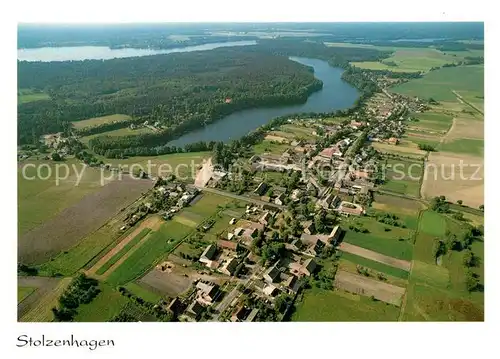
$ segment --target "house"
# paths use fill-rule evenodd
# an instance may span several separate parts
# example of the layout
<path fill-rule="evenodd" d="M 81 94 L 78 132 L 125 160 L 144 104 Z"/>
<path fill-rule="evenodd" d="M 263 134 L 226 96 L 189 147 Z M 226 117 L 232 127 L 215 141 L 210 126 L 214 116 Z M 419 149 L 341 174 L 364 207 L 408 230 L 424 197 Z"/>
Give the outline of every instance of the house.
<path fill-rule="evenodd" d="M 331 243 L 335 245 L 338 241 L 342 232 L 342 230 L 339 225 L 336 225 L 332 230 L 329 236 L 330 242 Z"/>
<path fill-rule="evenodd" d="M 330 205 L 332 208 L 336 208 L 341 202 L 341 198 L 337 195 L 335 195 L 331 201 Z"/>
<path fill-rule="evenodd" d="M 399 139 L 395 138 L 396 137 L 392 137 L 387 140 L 387 141 L 389 144 L 396 145 L 399 143 Z"/>
<path fill-rule="evenodd" d="M 219 240 L 218 239 L 217 246 L 222 249 L 226 249 L 234 251 L 238 250 L 237 249 L 238 244 L 239 243 L 226 240 L 221 240 L 223 239 Z"/>
<path fill-rule="evenodd" d="M 282 192 L 275 200 L 274 203 L 278 205 L 282 205 L 284 204 L 285 196 Z"/>
<path fill-rule="evenodd" d="M 315 229 L 312 219 L 301 223 L 304 229 L 304 233 L 309 234 L 307 235 L 312 235 Z"/>
<path fill-rule="evenodd" d="M 185 309 L 185 304 L 177 297 L 175 297 L 170 303 L 167 309 L 172 312 L 174 316 L 177 316 L 182 313 Z"/>
<path fill-rule="evenodd" d="M 208 265 L 215 257 L 216 256 L 217 248 L 215 245 L 211 244 L 212 245 L 207 246 L 205 250 L 203 252 L 199 259 L 199 261 L 203 263 Z"/>
<path fill-rule="evenodd" d="M 236 222 L 236 218 L 232 218 L 229 222 L 230 225 L 234 225 Z"/>
<path fill-rule="evenodd" d="M 279 277 L 280 276 L 280 272 L 275 263 L 275 265 L 266 270 L 263 277 L 266 282 L 271 283 L 275 282 Z"/>
<path fill-rule="evenodd" d="M 327 209 L 329 208 L 331 203 L 332 203 L 333 199 L 335 196 L 333 193 L 329 193 L 325 198 L 319 201 L 318 202 L 318 206 L 320 206 L 325 209 Z"/>
<path fill-rule="evenodd" d="M 269 196 L 261 196 L 261 198 L 260 198 L 262 201 L 267 203 L 271 201 L 271 197 Z"/>
<path fill-rule="evenodd" d="M 272 216 L 271 216 L 270 212 L 266 211 L 263 216 L 259 219 L 259 222 L 264 225 L 267 225 L 269 220 Z"/>
<path fill-rule="evenodd" d="M 237 259 L 233 257 L 224 263 L 224 265 L 218 270 L 222 273 L 231 276 L 235 272 L 236 268 L 238 265 L 238 261 Z"/>
<path fill-rule="evenodd" d="M 305 252 L 314 256 L 317 256 L 321 254 L 325 246 L 325 244 L 323 241 L 319 240 L 317 240 L 316 243 L 315 243 L 307 248 Z"/>
<path fill-rule="evenodd" d="M 214 283 L 207 281 L 206 281 L 201 280 L 197 282 L 196 287 L 198 290 L 198 299 L 203 301 L 208 304 L 211 304 L 215 299 L 218 294 L 219 290 L 218 291 L 218 286 Z"/>
<path fill-rule="evenodd" d="M 266 192 L 268 187 L 266 183 L 265 182 L 261 182 L 254 191 L 254 193 L 259 194 L 257 195 L 263 196 Z"/>
<path fill-rule="evenodd" d="M 340 213 L 346 216 L 352 215 L 356 215 L 359 216 L 364 214 L 364 212 L 363 208 L 359 205 L 348 202 L 343 201 L 338 209 Z"/>
<path fill-rule="evenodd" d="M 196 320 L 199 319 L 205 308 L 196 300 L 194 300 L 189 306 L 187 309 L 185 313 L 192 318 Z"/>
<path fill-rule="evenodd" d="M 296 201 L 300 200 L 300 197 L 302 193 L 299 189 L 294 189 L 291 194 L 290 198 L 294 201 Z"/>
<path fill-rule="evenodd" d="M 288 279 L 284 282 L 285 287 L 290 291 L 294 292 L 294 287 L 298 280 L 296 276 L 294 275 L 290 275 Z"/>
<path fill-rule="evenodd" d="M 248 322 L 253 322 L 255 319 L 259 311 L 259 309 L 258 308 L 254 308 L 247 317 L 245 321 Z"/>
<path fill-rule="evenodd" d="M 319 156 L 326 159 L 330 160 L 333 156 L 341 157 L 342 156 L 342 152 L 340 150 L 337 146 L 331 146 L 333 147 L 328 147 L 322 150 L 318 155 Z"/>
<path fill-rule="evenodd" d="M 233 240 L 231 239 L 235 236 L 234 233 L 229 232 L 228 234 L 227 232 L 227 239 L 229 240 Z"/>
<path fill-rule="evenodd" d="M 306 260 L 303 265 L 301 271 L 301 273 L 308 276 L 312 275 L 317 267 L 317 265 L 313 258 L 309 258 L 311 259 Z"/>
<path fill-rule="evenodd" d="M 233 322 L 237 322 L 242 321 L 245 317 L 248 311 L 248 309 L 243 306 L 245 305 L 241 304 L 235 309 L 236 310 L 232 313 L 231 320 Z"/>
<path fill-rule="evenodd" d="M 277 287 L 271 284 L 269 284 L 263 289 L 263 293 L 268 296 L 274 296 L 278 291 Z"/>
<path fill-rule="evenodd" d="M 244 232 L 244 228 L 239 227 L 237 228 L 233 231 L 233 232 L 235 236 L 239 236 Z"/>

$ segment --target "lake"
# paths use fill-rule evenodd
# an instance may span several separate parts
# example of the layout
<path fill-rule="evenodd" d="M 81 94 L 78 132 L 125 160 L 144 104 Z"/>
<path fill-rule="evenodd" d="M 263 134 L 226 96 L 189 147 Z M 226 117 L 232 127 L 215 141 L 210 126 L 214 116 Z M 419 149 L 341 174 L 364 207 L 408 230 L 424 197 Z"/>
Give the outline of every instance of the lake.
<path fill-rule="evenodd" d="M 161 50 L 147 49 L 137 49 L 131 48 L 113 49 L 103 46 L 85 46 L 63 47 L 49 47 L 22 49 L 18 49 L 17 56 L 19 61 L 27 61 L 31 62 L 36 61 L 48 62 L 57 61 L 77 61 L 89 59 L 106 60 L 116 58 L 134 57 L 143 56 L 183 52 L 202 51 L 206 51 L 221 47 L 242 46 L 255 45 L 257 41 L 239 41 L 218 43 L 214 43 Z"/>
<path fill-rule="evenodd" d="M 314 68 L 315 77 L 323 81 L 323 88 L 309 96 L 305 103 L 296 105 L 270 108 L 260 108 L 238 111 L 204 127 L 190 132 L 169 143 L 168 145 L 183 146 L 189 143 L 201 141 L 228 141 L 239 138 L 253 130 L 267 123 L 272 119 L 276 117 L 297 113 L 308 112 L 329 112 L 351 107 L 359 96 L 358 90 L 340 78 L 345 69 L 332 67 L 325 61 L 316 59 L 292 57 L 289 59 Z"/>

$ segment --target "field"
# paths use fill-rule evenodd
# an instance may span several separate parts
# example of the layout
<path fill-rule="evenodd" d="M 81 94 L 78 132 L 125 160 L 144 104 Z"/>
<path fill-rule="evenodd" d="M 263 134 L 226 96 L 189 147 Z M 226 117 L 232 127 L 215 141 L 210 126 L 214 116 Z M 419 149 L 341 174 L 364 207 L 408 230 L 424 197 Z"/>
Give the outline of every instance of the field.
<path fill-rule="evenodd" d="M 424 198 L 430 198 L 436 196 L 445 195 L 449 201 L 454 202 L 461 199 L 465 205 L 476 208 L 480 205 L 484 203 L 484 158 L 475 156 L 464 155 L 449 153 L 430 153 L 425 172 L 422 186 L 421 193 Z"/>
<path fill-rule="evenodd" d="M 271 153 L 272 154 L 280 155 L 291 146 L 287 144 L 277 143 L 274 141 L 264 140 L 254 145 L 253 148 L 255 154 Z"/>
<path fill-rule="evenodd" d="M 399 308 L 380 301 L 375 301 L 363 296 L 359 296 L 339 290 L 325 290 L 314 288 L 305 292 L 301 301 L 296 306 L 296 310 L 292 317 L 292 321 L 305 322 L 347 321 L 396 321 L 399 313 Z"/>
<path fill-rule="evenodd" d="M 101 275 L 103 274 L 113 265 L 121 258 L 132 248 L 140 242 L 151 230 L 150 228 L 144 228 L 136 235 L 129 241 L 117 252 L 96 271 L 96 274 Z M 115 247 L 113 251 L 117 248 Z"/>
<path fill-rule="evenodd" d="M 412 80 L 392 88 L 391 91 L 405 95 L 427 99 L 431 97 L 438 101 L 456 101 L 456 95 L 451 91 L 472 91 L 478 94 L 478 96 L 484 96 L 484 67 L 481 65 L 472 65 L 468 66 L 450 67 L 430 72 L 422 78 Z"/>
<path fill-rule="evenodd" d="M 36 101 L 50 99 L 50 97 L 48 94 L 41 92 L 36 92 L 32 90 L 26 89 L 20 89 L 18 92 L 18 104 L 21 104 Z"/>
<path fill-rule="evenodd" d="M 56 287 L 52 290 L 45 292 L 41 298 L 24 314 L 19 318 L 19 322 L 49 322 L 53 320 L 53 314 L 51 310 L 53 307 L 57 306 L 59 297 L 64 291 L 69 284 L 73 278 L 64 278 L 59 281 Z"/>
<path fill-rule="evenodd" d="M 344 242 L 338 247 L 342 251 L 348 253 L 368 259 L 372 261 L 378 262 L 386 265 L 408 271 L 410 270 L 410 262 L 385 255 L 379 253 L 372 250 L 368 249 L 355 245 L 348 243 Z M 387 242 L 390 244 L 390 241 Z"/>
<path fill-rule="evenodd" d="M 377 142 L 372 143 L 373 147 L 377 150 L 382 153 L 386 153 L 393 154 L 406 157 L 408 156 L 417 159 L 423 158 L 425 156 L 426 152 L 422 150 L 418 149 L 417 145 L 409 141 L 404 142 L 404 140 L 397 145 L 394 145 Z"/>
<path fill-rule="evenodd" d="M 57 174 L 56 170 L 57 164 L 50 161 L 31 161 L 23 162 L 18 169 L 18 228 L 19 236 L 42 224 L 59 213 L 66 208 L 77 203 L 88 194 L 101 190 L 101 171 L 90 167 L 85 168 L 82 163 L 72 159 L 64 162 L 71 170 L 66 179 L 64 179 L 66 172 L 61 166 L 59 170 L 60 181 L 56 182 Z M 78 183 L 78 176 L 81 177 Z"/>
<path fill-rule="evenodd" d="M 174 221 L 170 221 L 165 224 L 157 231 L 149 235 L 146 241 L 134 251 L 111 273 L 107 279 L 108 282 L 116 285 L 120 285 L 128 282 L 142 275 L 158 261 L 162 258 L 178 244 L 180 240 L 188 234 L 193 229 Z"/>
<path fill-rule="evenodd" d="M 123 128 L 105 132 L 95 134 L 87 136 L 80 137 L 80 141 L 85 144 L 88 144 L 91 139 L 100 136 L 105 136 L 103 135 L 115 137 L 123 136 L 138 135 L 143 134 L 154 133 L 154 132 L 151 128 L 147 127 L 141 127 L 134 129 L 133 130 L 127 127 Z"/>
<path fill-rule="evenodd" d="M 119 313 L 123 307 L 130 301 L 118 291 L 103 283 L 99 283 L 99 287 L 101 291 L 90 303 L 80 305 L 77 310 L 77 314 L 74 319 L 77 322 L 107 322 Z"/>
<path fill-rule="evenodd" d="M 73 127 L 78 130 L 79 129 L 96 126 L 98 125 L 111 123 L 116 122 L 120 122 L 128 120 L 132 119 L 131 118 L 130 116 L 121 114 L 114 114 L 116 115 L 111 115 L 100 117 L 87 119 L 87 120 L 78 121 L 74 121 L 73 123 Z"/>
<path fill-rule="evenodd" d="M 336 274 L 334 283 L 335 287 L 352 293 L 369 297 L 373 297 L 378 300 L 398 306 L 400 306 L 402 297 L 404 295 L 405 289 L 400 287 L 365 277 L 361 275 L 351 273 L 340 270 Z"/>
<path fill-rule="evenodd" d="M 385 176 L 385 182 L 380 188 L 397 193 L 404 194 L 416 197 L 419 197 L 420 189 L 420 181 L 422 177 L 424 165 L 422 161 L 414 161 L 406 159 L 387 159 L 384 170 Z"/>
<path fill-rule="evenodd" d="M 371 208 L 369 208 L 369 212 L 376 214 L 381 212 L 394 214 L 398 216 L 400 221 L 404 223 L 408 229 L 416 230 L 418 226 L 418 212 L 422 209 L 423 205 L 419 202 L 415 200 L 412 200 L 395 196 L 376 194 L 374 196 L 374 201 Z"/>
<path fill-rule="evenodd" d="M 22 302 L 25 299 L 37 289 L 33 287 L 23 287 L 19 286 L 17 289 L 17 293 L 18 303 Z"/>
<path fill-rule="evenodd" d="M 230 198 L 210 193 L 204 193 L 200 199 L 196 201 L 193 205 L 187 207 L 185 211 L 199 215 L 205 217 L 213 215 L 218 210 L 218 206 L 222 206 L 226 205 L 232 201 Z"/>
<path fill-rule="evenodd" d="M 145 284 L 152 287 L 168 296 L 174 297 L 186 291 L 190 287 L 191 283 L 190 279 L 179 274 L 174 273 L 162 272 L 154 268 L 137 282 L 142 285 Z"/>
<path fill-rule="evenodd" d="M 445 133 L 449 130 L 451 126 L 453 121 L 453 117 L 447 114 L 436 112 L 426 112 L 424 113 L 416 113 L 411 115 L 413 121 L 409 123 L 409 129 L 412 130 L 424 131 L 427 133 L 437 134 L 435 133 L 441 134 Z"/>
<path fill-rule="evenodd" d="M 406 270 L 399 268 L 373 260 L 357 255 L 350 253 L 346 252 L 342 252 L 341 259 L 339 264 L 339 268 L 343 269 L 349 271 L 348 269 L 352 266 L 344 262 L 349 262 L 355 265 L 360 265 L 390 276 L 398 278 L 405 280 L 408 278 L 409 272 Z"/>
<path fill-rule="evenodd" d="M 422 213 L 421 219 L 419 225 L 419 231 L 436 237 L 444 236 L 446 231 L 446 221 L 444 217 L 440 214 L 431 210 L 427 210 Z"/>
<path fill-rule="evenodd" d="M 354 62 L 350 64 L 360 68 L 372 70 L 389 70 L 395 72 L 413 72 L 428 71 L 433 67 L 439 67 L 445 64 L 449 64 L 457 62 L 458 58 L 444 53 L 436 49 L 426 48 L 393 48 L 394 52 L 390 57 L 379 62 Z"/>
<path fill-rule="evenodd" d="M 91 233 L 97 230 L 122 209 L 133 202 L 143 193 L 152 188 L 153 182 L 149 180 L 137 180 L 126 176 L 121 180 L 112 181 L 93 193 L 88 194 L 75 204 L 62 210 L 59 214 L 30 231 L 19 237 L 18 244 L 19 261 L 29 263 L 42 263 L 63 251 L 67 250 Z"/>
<path fill-rule="evenodd" d="M 440 151 L 473 156 L 477 156 L 479 157 L 484 156 L 484 140 L 480 139 L 456 139 L 446 143 L 442 143 L 439 148 Z"/>
<path fill-rule="evenodd" d="M 143 285 L 138 284 L 134 282 L 132 282 L 125 285 L 126 289 L 131 292 L 135 295 L 143 299 L 152 303 L 156 303 L 160 300 L 162 296 L 151 290 L 144 288 L 146 287 L 143 283 Z"/>

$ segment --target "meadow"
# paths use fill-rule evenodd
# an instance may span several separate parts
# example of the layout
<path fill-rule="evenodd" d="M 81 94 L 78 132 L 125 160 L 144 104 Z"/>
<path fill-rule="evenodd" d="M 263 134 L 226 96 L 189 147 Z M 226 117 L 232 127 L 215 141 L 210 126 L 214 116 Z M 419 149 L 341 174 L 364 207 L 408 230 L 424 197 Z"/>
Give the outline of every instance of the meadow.
<path fill-rule="evenodd" d="M 19 287 L 18 285 L 17 292 L 18 303 L 22 301 L 37 289 L 33 287 Z"/>
<path fill-rule="evenodd" d="M 143 275 L 162 258 L 163 258 L 193 229 L 175 221 L 169 221 L 163 224 L 159 230 L 150 234 L 147 240 L 133 252 L 109 276 L 107 280 L 110 284 L 119 285 L 124 284 Z"/>
<path fill-rule="evenodd" d="M 431 210 L 427 210 L 422 213 L 421 219 L 419 225 L 419 231 L 437 237 L 444 236 L 447 228 L 445 216 Z"/>
<path fill-rule="evenodd" d="M 345 242 L 364 248 L 392 257 L 405 260 L 412 260 L 412 255 L 413 247 L 408 238 L 404 239 L 401 241 L 397 239 L 384 237 L 385 236 L 374 235 L 370 233 L 368 234 L 348 230 L 345 235 L 344 242 Z"/>
<path fill-rule="evenodd" d="M 397 193 L 409 195 L 418 198 L 420 195 L 420 179 L 422 178 L 424 166 L 422 162 L 418 161 L 414 161 L 407 159 L 387 159 L 385 165 L 385 181 L 380 188 Z"/>
<path fill-rule="evenodd" d="M 462 138 L 464 139 L 458 139 L 447 142 L 441 143 L 438 149 L 444 152 L 450 152 L 460 154 L 464 154 L 481 157 L 484 156 L 484 140 L 480 139 L 468 139 Z"/>
<path fill-rule="evenodd" d="M 151 232 L 151 228 L 145 228 L 129 242 L 117 253 L 110 258 L 105 264 L 96 271 L 96 274 L 101 275 L 103 274 L 113 265 L 121 258 L 131 249 L 139 243 L 145 236 Z"/>
<path fill-rule="evenodd" d="M 399 314 L 399 308 L 389 304 L 379 301 L 374 301 L 369 298 L 349 293 L 339 290 L 325 290 L 316 288 L 312 288 L 304 293 L 301 301 L 296 304 L 296 309 L 292 316 L 292 321 L 305 322 L 347 321 L 396 321 Z"/>
<path fill-rule="evenodd" d="M 99 283 L 99 289 L 102 291 L 89 303 L 80 305 L 77 310 L 77 314 L 73 320 L 77 322 L 107 322 L 117 315 L 128 302 L 129 300 L 118 291 L 103 282 Z"/>
<path fill-rule="evenodd" d="M 153 303 L 157 303 L 162 297 L 161 295 L 157 294 L 157 293 L 147 289 L 140 285 L 134 282 L 129 282 L 131 283 L 127 283 L 124 287 L 130 292 L 146 301 Z"/>
<path fill-rule="evenodd" d="M 456 101 L 456 95 L 451 91 L 473 91 L 484 96 L 484 67 L 481 65 L 471 65 L 467 66 L 463 66 L 443 68 L 430 72 L 422 78 L 417 79 L 413 79 L 390 89 L 391 91 L 405 95 L 426 99 L 433 98 L 438 101 Z"/>
<path fill-rule="evenodd" d="M 87 145 L 91 139 L 100 136 L 110 136 L 114 137 L 123 136 L 137 135 L 142 134 L 154 133 L 154 132 L 151 128 L 147 127 L 141 127 L 134 129 L 133 130 L 128 127 L 124 128 L 122 128 L 110 131 L 95 134 L 81 137 L 80 140 L 83 143 Z"/>
<path fill-rule="evenodd" d="M 344 261 L 353 263 L 355 265 L 360 265 L 390 276 L 406 280 L 410 274 L 407 271 L 365 258 L 357 255 L 345 252 L 342 252 L 340 266 L 342 266 L 342 262 Z"/>
<path fill-rule="evenodd" d="M 72 122 L 74 128 L 77 129 L 81 129 L 89 127 L 116 122 L 120 122 L 128 120 L 132 119 L 131 118 L 130 116 L 121 114 L 116 114 L 112 115 L 104 116 L 100 117 L 92 118 L 86 120 L 76 121 Z"/>
<path fill-rule="evenodd" d="M 47 100 L 51 97 L 47 94 L 42 92 L 38 92 L 33 90 L 27 89 L 20 89 L 18 92 L 17 100 L 18 98 L 18 104 L 21 104 L 36 101 L 43 100 Z"/>
<path fill-rule="evenodd" d="M 450 128 L 453 121 L 453 117 L 447 114 L 436 112 L 426 112 L 422 113 L 415 113 L 410 116 L 417 121 L 409 122 L 409 127 L 412 129 L 416 129 L 431 132 L 439 131 L 439 132 L 443 133 L 447 132 Z"/>

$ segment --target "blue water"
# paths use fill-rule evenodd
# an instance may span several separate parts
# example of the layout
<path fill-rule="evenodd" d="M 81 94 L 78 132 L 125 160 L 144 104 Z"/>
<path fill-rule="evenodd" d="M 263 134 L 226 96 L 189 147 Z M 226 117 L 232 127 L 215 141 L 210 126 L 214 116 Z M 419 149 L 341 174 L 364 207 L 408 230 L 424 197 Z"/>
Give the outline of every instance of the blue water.
<path fill-rule="evenodd" d="M 328 112 L 347 108 L 351 107 L 359 96 L 358 91 L 353 87 L 341 79 L 343 69 L 330 66 L 326 61 L 316 59 L 292 57 L 290 59 L 305 65 L 313 67 L 315 77 L 323 81 L 323 88 L 309 96 L 305 103 L 296 105 L 270 108 L 260 108 L 238 111 L 204 127 L 190 132 L 169 143 L 168 145 L 183 146 L 189 143 L 201 141 L 228 141 L 239 138 L 253 130 L 267 123 L 273 118 L 290 114 L 306 112 Z"/>

